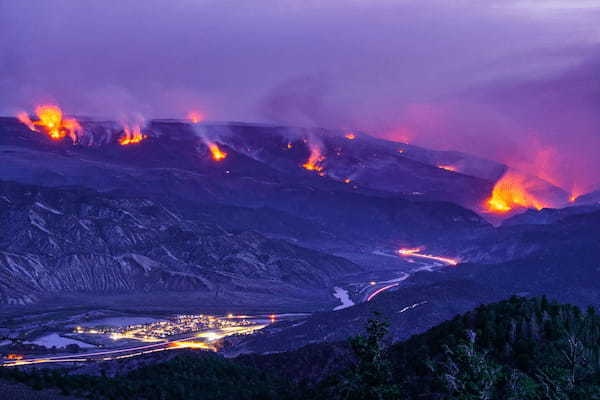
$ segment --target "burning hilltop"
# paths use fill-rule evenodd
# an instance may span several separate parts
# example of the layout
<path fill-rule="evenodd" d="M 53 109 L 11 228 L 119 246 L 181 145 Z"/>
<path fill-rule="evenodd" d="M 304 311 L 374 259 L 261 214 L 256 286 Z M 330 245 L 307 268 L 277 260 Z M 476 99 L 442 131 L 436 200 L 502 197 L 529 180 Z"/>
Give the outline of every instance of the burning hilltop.
<path fill-rule="evenodd" d="M 507 214 L 520 209 L 533 209 L 540 210 L 544 208 L 556 207 L 561 206 L 567 203 L 567 193 L 552 185 L 536 177 L 525 174 L 516 170 L 509 169 L 504 174 L 495 184 L 490 197 L 485 201 L 484 208 L 488 213 L 503 214 Z"/>
<path fill-rule="evenodd" d="M 22 112 L 17 115 L 17 119 L 32 131 L 44 133 L 53 140 L 61 140 L 68 136 L 74 144 L 78 142 L 78 135 L 82 130 L 81 126 L 77 120 L 73 118 L 65 118 L 61 109 L 55 105 L 41 105 L 35 108 L 36 119 L 34 122 L 26 112 Z"/>
<path fill-rule="evenodd" d="M 135 125 L 131 126 L 125 125 L 123 128 L 123 135 L 117 140 L 121 146 L 125 146 L 133 144 L 139 143 L 147 138 L 148 136 L 142 133 L 140 125 Z"/>

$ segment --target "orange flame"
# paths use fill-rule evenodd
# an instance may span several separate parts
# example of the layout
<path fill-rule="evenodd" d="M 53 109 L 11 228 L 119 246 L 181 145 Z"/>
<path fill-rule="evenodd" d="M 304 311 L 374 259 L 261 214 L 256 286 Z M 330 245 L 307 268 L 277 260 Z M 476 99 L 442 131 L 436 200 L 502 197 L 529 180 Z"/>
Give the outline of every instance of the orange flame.
<path fill-rule="evenodd" d="M 425 249 L 421 247 L 418 248 L 403 248 L 398 250 L 398 255 L 405 257 L 416 257 L 435 260 L 452 266 L 456 266 L 461 261 L 453 258 L 437 256 L 426 254 L 420 253 Z"/>
<path fill-rule="evenodd" d="M 287 143 L 287 148 L 290 149 L 293 147 L 292 143 L 290 142 Z"/>
<path fill-rule="evenodd" d="M 308 161 L 301 166 L 310 171 L 315 171 L 320 172 L 325 168 L 321 164 L 325 159 L 321 152 L 321 149 L 317 146 L 313 144 L 310 144 L 310 155 Z"/>
<path fill-rule="evenodd" d="M 458 169 L 454 166 L 450 165 L 437 165 L 437 168 L 443 169 L 448 171 L 457 172 Z"/>
<path fill-rule="evenodd" d="M 539 199 L 531 192 L 533 185 L 528 178 L 514 171 L 507 171 L 495 185 L 491 196 L 486 202 L 486 207 L 490 212 L 501 213 L 505 213 L 519 207 L 532 208 L 539 210 L 547 206 L 543 200 Z"/>
<path fill-rule="evenodd" d="M 57 105 L 44 105 L 36 107 L 35 112 L 38 119 L 37 121 L 32 121 L 26 112 L 22 112 L 17 115 L 17 119 L 28 127 L 31 131 L 41 132 L 39 128 L 53 140 L 61 140 L 68 135 L 75 144 L 77 141 L 77 132 L 82 130 L 81 126 L 76 119 L 64 119 L 62 110 Z"/>
<path fill-rule="evenodd" d="M 345 138 L 351 140 L 352 140 L 356 139 L 356 135 L 353 133 L 349 133 L 345 135 Z"/>
<path fill-rule="evenodd" d="M 222 151 L 216 143 L 212 142 L 207 142 L 207 145 L 211 153 L 213 160 L 218 161 L 216 162 L 221 161 L 227 157 L 228 155 L 226 152 Z"/>
<path fill-rule="evenodd" d="M 345 178 L 343 182 L 347 184 L 351 183 L 353 181 L 349 178 Z"/>
<path fill-rule="evenodd" d="M 132 144 L 138 143 L 147 138 L 147 136 L 142 133 L 139 125 L 134 125 L 132 128 L 128 126 L 124 126 L 124 135 L 118 140 L 120 145 L 124 146 Z"/>
<path fill-rule="evenodd" d="M 202 122 L 204 119 L 204 117 L 200 112 L 196 111 L 190 111 L 187 115 L 187 119 L 191 121 L 194 125 L 195 124 Z"/>

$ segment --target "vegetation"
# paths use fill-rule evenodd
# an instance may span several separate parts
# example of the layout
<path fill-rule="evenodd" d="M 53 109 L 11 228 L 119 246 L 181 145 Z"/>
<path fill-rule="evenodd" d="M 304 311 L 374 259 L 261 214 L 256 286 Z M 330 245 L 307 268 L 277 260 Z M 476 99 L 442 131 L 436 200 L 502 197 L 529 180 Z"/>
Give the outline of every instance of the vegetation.
<path fill-rule="evenodd" d="M 188 354 L 177 357 L 169 361 L 154 365 L 140 368 L 124 376 L 112 377 L 68 374 L 66 370 L 42 370 L 23 372 L 15 368 L 0 368 L 0 378 L 6 378 L 24 383 L 36 389 L 49 388 L 59 388 L 63 394 L 74 394 L 94 399 L 144 399 L 155 400 L 172 399 L 176 400 L 199 399 L 215 400 L 219 399 L 277 399 L 286 398 L 289 385 L 283 384 L 281 380 L 258 370 L 246 367 L 210 354 L 198 356 Z"/>
<path fill-rule="evenodd" d="M 68 393 L 85 394 L 92 398 L 125 399 L 131 398 L 152 399 L 362 399 L 385 400 L 391 399 L 508 400 L 583 400 L 600 399 L 600 318 L 592 307 L 585 312 L 576 307 L 549 302 L 544 298 L 527 299 L 515 297 L 502 302 L 479 307 L 471 312 L 457 317 L 407 341 L 385 347 L 387 323 L 376 318 L 369 321 L 365 335 L 352 338 L 349 343 L 352 354 L 352 365 L 315 382 L 298 379 L 296 384 L 279 377 L 275 373 L 290 366 L 270 364 L 270 374 L 257 368 L 213 356 L 202 357 L 182 356 L 166 362 L 138 369 L 124 376 L 113 378 L 70 375 L 58 371 L 26 373 L 7 368 L 0 369 L 0 375 L 24 382 L 36 388 L 57 387 Z M 315 365 L 323 361 L 315 358 Z"/>
<path fill-rule="evenodd" d="M 600 399 L 600 319 L 592 307 L 584 313 L 577 307 L 549 302 L 546 298 L 528 299 L 513 297 L 507 301 L 479 307 L 473 311 L 457 317 L 407 341 L 394 345 L 389 349 L 388 356 L 394 363 L 394 376 L 401 377 L 402 385 L 410 398 L 479 399 Z"/>

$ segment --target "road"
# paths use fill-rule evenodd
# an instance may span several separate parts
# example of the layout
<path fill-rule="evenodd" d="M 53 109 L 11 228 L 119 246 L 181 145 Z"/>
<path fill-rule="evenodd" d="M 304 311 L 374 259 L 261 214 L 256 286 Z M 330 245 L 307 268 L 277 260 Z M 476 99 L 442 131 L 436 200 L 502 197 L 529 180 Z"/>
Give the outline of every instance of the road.
<path fill-rule="evenodd" d="M 26 358 L 19 360 L 6 361 L 0 365 L 4 367 L 17 366 L 46 363 L 77 362 L 85 362 L 103 360 L 111 360 L 132 357 L 155 352 L 173 349 L 182 347 L 176 345 L 182 342 L 191 341 L 198 338 L 195 334 L 194 336 L 153 344 L 141 346 L 130 347 L 118 349 L 67 355 L 61 355 L 48 357 L 30 358 Z"/>
<path fill-rule="evenodd" d="M 447 266 L 455 266 L 459 264 L 460 260 L 453 258 L 420 253 L 424 248 L 404 248 L 397 251 L 397 255 L 401 257 L 412 258 L 416 258 L 430 260 L 437 263 L 423 267 L 417 268 L 410 273 L 406 273 L 401 277 L 391 280 L 379 282 L 370 282 L 368 286 L 364 288 L 365 292 L 363 298 L 363 302 L 368 302 L 378 295 L 384 292 L 400 285 L 400 282 L 408 278 L 412 273 L 423 270 L 430 270 L 439 264 Z M 392 255 L 388 254 L 379 253 L 377 254 L 394 257 Z"/>

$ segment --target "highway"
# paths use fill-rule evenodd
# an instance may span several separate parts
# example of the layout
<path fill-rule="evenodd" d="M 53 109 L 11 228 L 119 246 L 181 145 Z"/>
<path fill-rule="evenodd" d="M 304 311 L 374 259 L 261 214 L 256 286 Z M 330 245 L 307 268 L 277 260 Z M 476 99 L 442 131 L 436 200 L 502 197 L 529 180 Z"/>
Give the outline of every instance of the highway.
<path fill-rule="evenodd" d="M 453 258 L 420 253 L 424 248 L 402 248 L 396 252 L 398 256 L 410 258 L 417 258 L 429 260 L 448 266 L 457 266 L 460 260 Z M 364 289 L 366 292 L 363 298 L 363 302 L 367 302 L 370 301 L 378 295 L 395 287 L 399 286 L 400 282 L 408 278 L 411 274 L 406 272 L 402 277 L 391 280 L 380 282 L 371 282 Z M 419 268 L 410 272 L 426 269 L 430 270 L 433 266 L 426 268 Z M 379 254 L 382 255 L 392 256 L 388 254 Z"/>
<path fill-rule="evenodd" d="M 132 357 L 155 352 L 173 349 L 182 347 L 177 345 L 182 342 L 191 341 L 198 337 L 192 336 L 154 344 L 101 351 L 74 354 L 70 355 L 47 356 L 34 358 L 24 358 L 20 360 L 12 360 L 3 362 L 0 366 L 7 367 L 46 363 L 82 362 L 112 360 Z M 208 350 L 210 345 L 206 344 Z"/>

